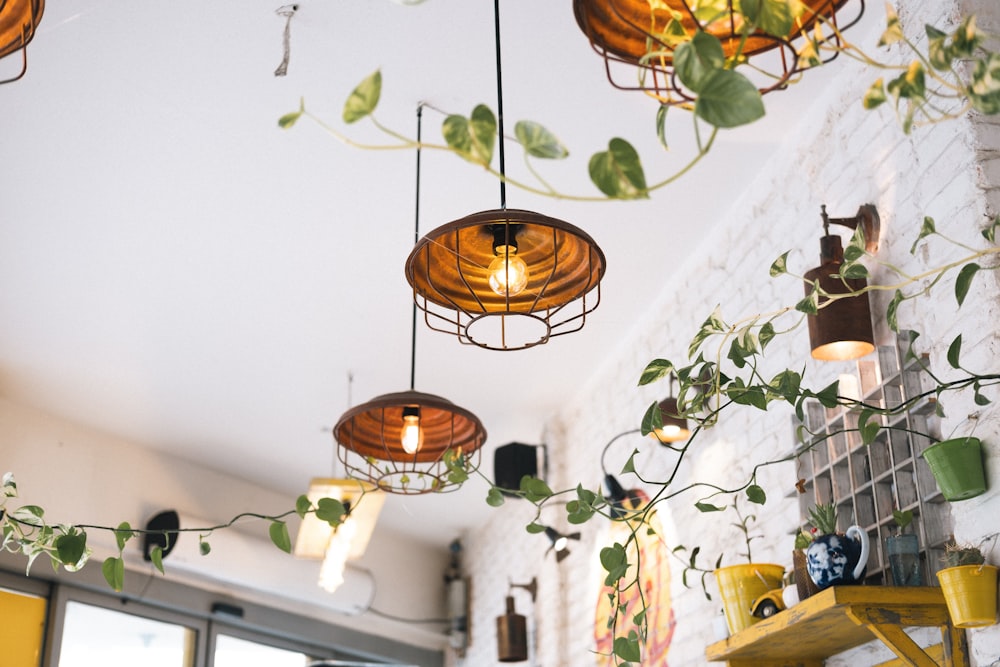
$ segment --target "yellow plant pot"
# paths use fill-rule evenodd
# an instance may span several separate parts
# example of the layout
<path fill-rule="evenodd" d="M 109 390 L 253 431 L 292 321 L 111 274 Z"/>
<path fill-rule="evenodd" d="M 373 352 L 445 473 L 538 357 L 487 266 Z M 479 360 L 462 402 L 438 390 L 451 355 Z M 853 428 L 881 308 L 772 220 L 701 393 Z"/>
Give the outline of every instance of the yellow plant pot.
<path fill-rule="evenodd" d="M 997 613 L 997 567 L 990 565 L 967 565 L 943 569 L 936 574 L 941 586 L 953 624 L 957 628 L 969 628 L 989 626 L 996 623 Z"/>
<path fill-rule="evenodd" d="M 731 634 L 735 634 L 761 620 L 751 615 L 750 611 L 753 601 L 767 591 L 781 588 L 784 567 L 776 564 L 743 564 L 719 568 L 714 572 L 723 603 L 727 623 Z"/>

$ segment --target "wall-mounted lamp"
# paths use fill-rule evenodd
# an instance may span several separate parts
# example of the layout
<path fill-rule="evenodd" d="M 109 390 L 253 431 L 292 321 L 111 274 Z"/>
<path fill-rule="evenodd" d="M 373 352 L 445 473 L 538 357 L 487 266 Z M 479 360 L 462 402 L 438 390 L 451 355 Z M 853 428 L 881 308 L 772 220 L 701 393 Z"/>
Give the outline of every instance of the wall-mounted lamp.
<path fill-rule="evenodd" d="M 528 660 L 528 647 L 527 620 L 525 616 L 516 613 L 515 609 L 514 598 L 512 594 L 514 588 L 522 588 L 530 592 L 533 603 L 537 593 L 537 579 L 533 578 L 528 584 L 515 584 L 511 583 L 505 600 L 506 606 L 506 614 L 497 617 L 497 639 L 498 661 L 503 662 L 520 662 Z"/>
<path fill-rule="evenodd" d="M 505 495 L 517 498 L 522 478 L 526 476 L 544 479 L 548 476 L 548 458 L 546 445 L 530 445 L 516 442 L 512 442 L 495 449 L 494 456 L 494 485 Z M 542 459 L 541 465 L 542 473 L 539 477 L 539 463 L 540 454 Z"/>
<path fill-rule="evenodd" d="M 546 556 L 550 552 L 554 551 L 557 563 L 565 559 L 570 553 L 568 546 L 570 540 L 580 541 L 582 533 L 578 532 L 564 534 L 551 527 L 545 527 L 544 532 L 551 544 L 546 552 Z"/>
<path fill-rule="evenodd" d="M 724 57 L 731 60 L 739 49 L 741 59 L 753 60 L 750 67 L 766 73 L 760 93 L 786 88 L 790 78 L 810 66 L 799 54 L 796 45 L 805 41 L 802 36 L 821 23 L 826 24 L 821 31 L 833 46 L 841 46 L 841 33 L 858 22 L 864 11 L 864 0 L 858 0 L 858 14 L 849 21 L 839 19 L 837 14 L 849 0 L 802 0 L 794 5 L 802 10 L 790 24 L 789 33 L 782 35 L 771 35 L 759 30 L 747 31 L 745 18 L 735 2 L 722 2 L 720 11 L 702 12 L 694 0 L 664 0 L 654 3 L 649 0 L 573 0 L 576 21 L 596 52 L 604 59 L 608 81 L 617 89 L 645 91 L 664 104 L 685 104 L 693 101 L 695 95 L 681 84 L 674 68 L 674 50 L 681 41 L 686 42 L 700 31 L 720 39 Z M 769 51 L 775 52 L 767 64 L 762 64 L 757 56 Z M 614 75 L 620 68 L 627 72 L 626 83 L 620 83 Z M 836 58 L 837 50 L 823 58 L 824 63 Z"/>
<path fill-rule="evenodd" d="M 678 400 L 673 394 L 675 375 L 671 373 L 670 378 L 670 395 L 658 403 L 659 413 L 659 426 L 654 424 L 655 428 L 649 433 L 662 444 L 672 443 L 688 439 L 691 434 L 686 418 L 681 415 L 678 405 Z"/>
<path fill-rule="evenodd" d="M 824 204 L 820 209 L 825 233 L 821 240 L 821 265 L 805 273 L 805 290 L 807 296 L 818 286 L 821 291 L 818 314 L 807 316 L 812 358 L 825 361 L 857 359 L 875 350 L 869 298 L 867 292 L 832 300 L 823 295 L 839 295 L 859 292 L 868 286 L 864 278 L 842 278 L 839 273 L 844 260 L 844 252 L 840 237 L 829 233 L 829 224 L 836 224 L 855 230 L 861 227 L 869 254 L 877 252 L 880 227 L 879 215 L 872 204 L 863 204 L 855 217 L 847 218 L 829 218 Z"/>
<path fill-rule="evenodd" d="M 44 0 L 6 0 L 0 3 L 0 59 L 20 50 L 22 54 L 22 66 L 20 72 L 14 77 L 1 81 L 0 84 L 16 81 L 23 77 L 26 71 L 27 65 L 26 47 L 34 36 L 44 11 Z"/>

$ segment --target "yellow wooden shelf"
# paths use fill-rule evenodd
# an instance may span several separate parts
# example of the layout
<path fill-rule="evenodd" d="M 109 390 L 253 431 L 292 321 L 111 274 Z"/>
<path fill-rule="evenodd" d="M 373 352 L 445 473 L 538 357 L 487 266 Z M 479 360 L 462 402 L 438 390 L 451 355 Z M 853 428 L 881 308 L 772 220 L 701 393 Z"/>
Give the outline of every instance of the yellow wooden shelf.
<path fill-rule="evenodd" d="M 951 625 L 946 605 L 940 587 L 845 586 L 826 589 L 797 604 L 730 637 L 707 647 L 706 654 L 709 661 L 725 661 L 732 667 L 820 667 L 826 658 L 879 638 L 899 657 L 918 667 L 956 667 L 968 665 L 965 634 Z M 942 630 L 943 661 L 939 663 L 913 641 L 902 629 L 916 626 L 938 626 Z"/>

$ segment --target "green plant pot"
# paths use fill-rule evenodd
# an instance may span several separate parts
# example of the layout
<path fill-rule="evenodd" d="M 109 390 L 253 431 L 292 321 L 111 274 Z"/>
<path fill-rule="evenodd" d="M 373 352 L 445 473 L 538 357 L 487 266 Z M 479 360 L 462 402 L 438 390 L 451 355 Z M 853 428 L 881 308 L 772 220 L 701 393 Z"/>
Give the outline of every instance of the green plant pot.
<path fill-rule="evenodd" d="M 773 564 L 743 564 L 719 568 L 714 572 L 722 599 L 727 623 L 732 636 L 762 619 L 754 617 L 750 612 L 754 600 L 767 591 L 781 588 L 784 571 L 784 566 Z"/>
<path fill-rule="evenodd" d="M 930 446 L 921 455 L 927 463 L 942 493 L 947 500 L 954 501 L 969 499 L 984 493 L 986 488 L 981 442 L 978 438 L 969 437 L 945 440 Z"/>
<path fill-rule="evenodd" d="M 968 628 L 983 627 L 995 624 L 997 616 L 997 567 L 989 565 L 965 565 L 941 570 L 937 574 L 953 624 L 957 628 Z"/>

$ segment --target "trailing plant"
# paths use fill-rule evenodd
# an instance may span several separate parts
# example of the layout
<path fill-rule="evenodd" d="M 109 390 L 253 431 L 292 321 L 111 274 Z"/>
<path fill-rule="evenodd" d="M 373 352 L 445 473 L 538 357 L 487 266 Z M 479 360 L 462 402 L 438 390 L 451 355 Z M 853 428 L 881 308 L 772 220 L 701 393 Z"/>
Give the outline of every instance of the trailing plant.
<path fill-rule="evenodd" d="M 535 504 L 538 513 L 526 528 L 529 533 L 544 532 L 539 516 L 548 505 L 562 505 L 569 523 L 582 524 L 598 516 L 627 522 L 634 529 L 631 538 L 600 551 L 608 585 L 620 591 L 639 585 L 640 563 L 630 563 L 627 547 L 658 504 L 684 496 L 697 496 L 693 506 L 704 515 L 721 512 L 738 497 L 762 506 L 768 497 L 756 478 L 761 468 L 789 461 L 824 443 L 832 434 L 819 436 L 803 425 L 797 430 L 798 446 L 792 454 L 755 463 L 745 479 L 731 486 L 678 478 L 683 462 L 722 415 L 740 407 L 765 411 L 777 404 L 789 405 L 802 421 L 806 404 L 815 400 L 827 408 L 846 407 L 859 415 L 854 431 L 865 445 L 873 442 L 881 430 L 916 401 L 944 398 L 949 393 L 971 389 L 976 405 L 989 405 L 988 389 L 1000 382 L 1000 373 L 964 368 L 961 334 L 951 342 L 946 355 L 950 376 L 934 375 L 914 350 L 917 334 L 910 336 L 906 360 L 921 363 L 935 386 L 894 406 L 875 405 L 841 394 L 837 383 L 811 388 L 802 371 L 787 369 L 766 376 L 760 368 L 768 347 L 836 300 L 881 290 L 892 295 L 884 316 L 888 329 L 899 332 L 897 313 L 904 302 L 924 298 L 946 277 L 955 276 L 954 299 L 961 308 L 979 272 L 996 270 L 998 217 L 981 230 L 988 247 L 976 248 L 938 233 L 933 218 L 925 217 L 910 252 L 933 242 L 965 249 L 963 258 L 918 273 L 886 264 L 866 254 L 863 233 L 856 233 L 845 250 L 841 278 L 872 277 L 867 264 L 877 264 L 888 279 L 845 294 L 828 294 L 816 283 L 804 299 L 773 312 L 728 319 L 719 306 L 710 313 L 687 346 L 686 364 L 655 358 L 640 372 L 639 385 L 647 385 L 675 374 L 679 382 L 679 410 L 696 424 L 688 441 L 671 447 L 676 454 L 674 467 L 660 479 L 646 479 L 634 468 L 634 452 L 622 470 L 656 489 L 645 506 L 621 516 L 603 494 L 581 485 L 555 492 L 542 480 L 526 477 L 515 494 Z M 988 114 L 1000 113 L 1000 56 L 984 47 L 985 37 L 970 16 L 950 33 L 927 27 L 928 42 L 924 53 L 902 35 L 897 17 L 891 13 L 881 45 L 914 53 L 915 59 L 905 65 L 883 64 L 867 57 L 844 39 L 839 47 L 815 33 L 800 56 L 810 59 L 824 49 L 833 49 L 893 75 L 887 82 L 881 79 L 867 91 L 863 105 L 872 109 L 891 102 L 906 133 L 923 123 L 949 119 L 969 108 Z M 755 122 L 763 111 L 742 81 L 732 96 L 713 91 L 713 79 L 737 81 L 735 68 L 741 63 L 739 56 L 718 61 L 718 39 L 704 33 L 677 35 L 678 50 L 705 64 L 705 69 L 678 74 L 700 96 L 689 109 L 698 152 L 674 174 L 649 185 L 637 151 L 623 139 L 613 139 L 588 162 L 589 177 L 601 195 L 583 195 L 580 199 L 642 199 L 685 174 L 709 151 L 720 129 Z M 118 554 L 103 562 L 104 577 L 112 588 L 121 590 L 126 543 L 143 532 L 123 522 L 115 526 L 50 524 L 41 506 L 12 507 L 18 491 L 12 474 L 3 476 L 0 521 L 3 550 L 26 556 L 29 569 L 38 556 L 47 556 L 54 568 L 80 569 L 91 555 L 86 531 L 107 531 L 115 536 Z M 500 177 L 491 165 L 497 139 L 497 118 L 487 106 L 478 105 L 469 116 L 447 114 L 442 124 L 443 143 L 420 146 L 450 152 Z M 377 122 L 374 114 L 381 95 L 381 73 L 375 72 L 358 85 L 346 102 L 342 118 L 347 125 L 366 119 L 393 141 L 384 145 L 360 145 L 306 110 L 305 104 L 278 120 L 281 127 L 290 128 L 305 116 L 348 145 L 377 149 L 415 149 L 419 143 Z M 219 525 L 185 530 L 198 533 L 202 553 L 209 553 L 211 535 L 248 516 L 266 523 L 272 544 L 286 552 L 291 550 L 285 518 L 312 512 L 336 527 L 347 510 L 335 499 L 324 499 L 314 506 L 302 495 L 292 510 L 276 515 L 245 513 Z M 510 182 L 543 195 L 570 198 L 547 184 L 536 172 L 531 159 L 564 159 L 570 154 L 552 132 L 534 122 L 523 121 L 514 126 L 515 137 L 540 185 Z M 772 14 L 790 6 L 787 2 L 744 2 L 747 30 L 778 31 L 785 17 Z M 648 630 L 642 609 L 613 644 L 615 661 L 635 661 Z M 447 457 L 450 481 L 461 484 L 474 474 L 487 479 L 461 455 Z M 672 552 L 685 563 L 684 582 L 689 572 L 708 573 L 696 563 L 701 549 L 677 547 Z M 644 435 L 660 425 L 659 409 L 654 403 L 641 421 Z M 771 277 L 795 276 L 787 270 L 787 251 L 771 264 Z M 737 513 L 748 560 L 752 538 L 747 523 L 753 516 Z M 486 502 L 493 507 L 505 503 L 502 491 L 490 482 Z M 706 102 L 714 95 L 730 109 L 724 119 Z M 658 110 L 657 135 L 665 145 L 665 108 Z M 162 558 L 154 557 L 154 563 L 162 572 Z"/>
<path fill-rule="evenodd" d="M 35 505 L 8 507 L 8 503 L 17 497 L 17 486 L 13 473 L 6 472 L 0 483 L 0 550 L 25 556 L 27 560 L 25 574 L 30 574 L 31 566 L 39 556 L 46 556 L 55 572 L 61 567 L 70 572 L 77 571 L 86 565 L 93 552 L 87 542 L 89 530 L 114 534 L 118 554 L 102 561 L 102 572 L 107 583 L 114 591 L 121 591 L 124 584 L 124 553 L 127 543 L 134 538 L 144 535 L 154 534 L 169 540 L 172 531 L 135 529 L 127 522 L 122 522 L 117 526 L 49 524 L 42 507 Z M 323 498 L 314 505 L 305 494 L 296 499 L 296 509 L 273 515 L 249 512 L 241 513 L 225 523 L 206 527 L 181 527 L 178 532 L 197 533 L 199 542 L 199 552 L 207 556 L 211 550 L 210 538 L 216 531 L 229 528 L 243 519 L 257 519 L 267 524 L 270 541 L 283 552 L 291 553 L 292 545 L 285 520 L 294 514 L 302 518 L 311 513 L 335 528 L 343 522 L 349 511 L 339 499 Z M 163 575 L 163 547 L 158 544 L 151 547 L 150 559 L 158 571 Z"/>
<path fill-rule="evenodd" d="M 503 175 L 492 164 L 497 138 L 497 117 L 488 105 L 477 104 L 468 116 L 445 112 L 441 130 L 443 143 L 422 142 L 381 123 L 374 114 L 382 96 L 382 74 L 379 69 L 365 77 L 347 97 L 340 118 L 346 126 L 367 119 L 386 139 L 386 143 L 370 144 L 357 141 L 307 109 L 303 98 L 297 110 L 285 114 L 277 121 L 280 128 L 290 129 L 303 117 L 312 121 L 337 140 L 351 147 L 376 150 L 446 150 L 516 187 L 542 196 L 587 201 L 610 199 L 643 199 L 684 177 L 711 150 L 719 131 L 754 123 L 766 114 L 759 89 L 739 70 L 745 66 L 754 69 L 743 52 L 746 36 L 756 32 L 784 39 L 803 12 L 801 3 L 786 1 L 755 2 L 737 4 L 735 16 L 744 38 L 728 58 L 718 37 L 700 30 L 690 31 L 678 20 L 651 29 L 674 47 L 670 58 L 677 78 L 693 96 L 689 103 L 660 103 L 655 116 L 655 131 L 659 146 L 667 150 L 667 118 L 670 108 L 689 115 L 696 149 L 672 174 L 649 180 L 636 147 L 618 136 L 608 140 L 607 149 L 593 154 L 586 163 L 589 179 L 600 193 L 572 194 L 559 191 L 537 171 L 534 160 L 563 160 L 571 153 L 552 131 L 537 122 L 522 119 L 515 124 L 513 141 L 521 147 L 526 167 L 536 181 L 526 182 Z M 987 114 L 1000 113 L 1000 55 L 986 45 L 991 37 L 977 27 L 975 16 L 966 17 L 951 33 L 926 25 L 927 44 L 922 47 L 904 35 L 896 12 L 888 6 L 886 26 L 877 46 L 902 52 L 912 58 L 908 62 L 884 61 L 866 53 L 842 34 L 834 23 L 820 17 L 814 29 L 805 35 L 797 57 L 801 69 L 815 68 L 834 55 L 844 55 L 886 75 L 874 80 L 861 102 L 866 110 L 891 104 L 905 133 L 918 126 L 957 118 L 971 109 Z M 708 24 L 728 17 L 731 3 L 701 3 L 699 19 Z M 664 56 L 652 42 L 646 59 L 655 62 Z M 658 3 L 650 0 L 651 13 Z"/>

